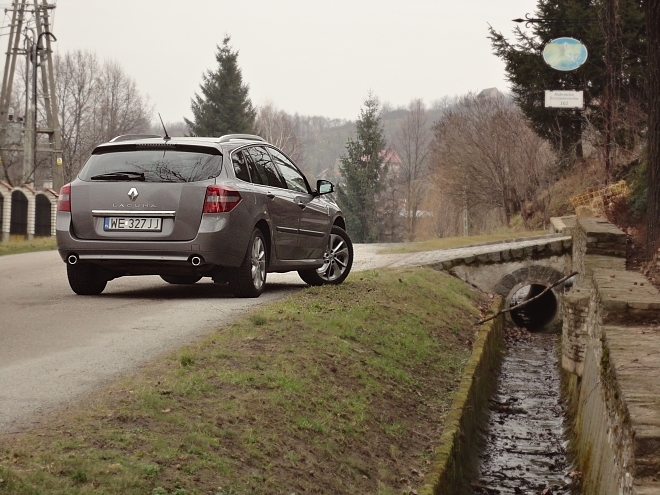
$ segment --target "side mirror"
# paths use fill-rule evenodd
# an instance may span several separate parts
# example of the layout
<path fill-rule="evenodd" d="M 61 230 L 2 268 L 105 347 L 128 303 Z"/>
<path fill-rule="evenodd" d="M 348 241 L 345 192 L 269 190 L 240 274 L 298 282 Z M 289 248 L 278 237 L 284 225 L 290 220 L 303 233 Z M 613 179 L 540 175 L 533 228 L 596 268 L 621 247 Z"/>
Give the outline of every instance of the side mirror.
<path fill-rule="evenodd" d="M 317 194 L 320 195 L 328 194 L 334 192 L 334 186 L 332 182 L 325 180 L 318 180 L 317 183 Z"/>

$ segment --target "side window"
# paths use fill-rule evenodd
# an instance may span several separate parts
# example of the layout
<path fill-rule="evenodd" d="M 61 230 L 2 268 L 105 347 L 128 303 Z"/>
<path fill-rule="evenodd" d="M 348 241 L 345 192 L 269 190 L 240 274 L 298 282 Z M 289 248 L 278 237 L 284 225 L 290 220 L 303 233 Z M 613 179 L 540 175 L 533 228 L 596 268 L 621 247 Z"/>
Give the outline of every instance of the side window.
<path fill-rule="evenodd" d="M 249 154 L 250 148 L 242 150 L 243 151 L 248 167 L 252 182 L 255 184 L 267 185 L 267 177 L 264 171 L 257 168 L 253 159 L 250 153 Z"/>
<path fill-rule="evenodd" d="M 256 169 L 262 180 L 266 180 L 262 182 L 270 186 L 282 188 L 286 189 L 286 185 L 281 178 L 266 149 L 260 146 L 256 146 L 248 149 L 256 168 Z"/>
<path fill-rule="evenodd" d="M 248 169 L 248 163 L 245 156 L 243 151 L 237 151 L 232 154 L 232 162 L 236 177 L 241 180 L 246 182 L 250 182 L 250 175 Z"/>
<path fill-rule="evenodd" d="M 271 154 L 274 162 L 279 170 L 286 183 L 288 189 L 298 192 L 308 194 L 309 192 L 306 181 L 304 177 L 287 157 L 277 150 L 272 148 L 268 148 Z"/>

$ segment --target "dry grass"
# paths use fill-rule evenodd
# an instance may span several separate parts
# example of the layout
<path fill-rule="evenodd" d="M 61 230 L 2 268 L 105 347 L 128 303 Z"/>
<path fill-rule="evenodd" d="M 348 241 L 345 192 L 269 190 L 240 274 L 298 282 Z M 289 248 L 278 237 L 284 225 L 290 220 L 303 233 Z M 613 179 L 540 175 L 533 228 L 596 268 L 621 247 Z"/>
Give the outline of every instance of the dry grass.
<path fill-rule="evenodd" d="M 8 242 L 0 242 L 0 255 L 17 254 L 37 251 L 52 250 L 57 248 L 55 237 L 39 237 L 32 240 L 11 240 Z"/>
<path fill-rule="evenodd" d="M 471 346 L 480 300 L 463 282 L 427 268 L 354 274 L 343 285 L 308 289 L 218 331 L 199 342 L 152 363 L 138 373 L 113 384 L 47 422 L 44 426 L 15 438 L 0 438 L 0 494 L 93 494 L 212 495 L 317 493 L 322 494 L 408 494 L 421 482 Z"/>

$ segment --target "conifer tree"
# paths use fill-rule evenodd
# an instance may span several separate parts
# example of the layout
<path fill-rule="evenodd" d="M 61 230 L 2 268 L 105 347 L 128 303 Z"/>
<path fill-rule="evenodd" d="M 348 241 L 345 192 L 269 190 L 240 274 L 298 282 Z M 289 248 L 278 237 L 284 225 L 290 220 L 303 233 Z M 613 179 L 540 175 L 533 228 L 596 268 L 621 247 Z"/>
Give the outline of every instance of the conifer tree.
<path fill-rule="evenodd" d="M 348 230 L 355 242 L 374 242 L 378 240 L 379 230 L 377 198 L 381 189 L 382 181 L 387 172 L 387 167 L 384 161 L 386 142 L 379 112 L 379 101 L 371 92 L 365 101 L 356 124 L 357 132 L 355 139 L 349 138 L 346 147 L 346 154 L 340 158 L 340 170 L 343 180 L 338 191 L 339 202 L 346 216 Z"/>
<path fill-rule="evenodd" d="M 490 37 L 495 54 L 505 62 L 505 68 L 515 100 L 532 123 L 538 134 L 551 141 L 565 156 L 574 153 L 581 157 L 581 136 L 587 119 L 597 128 L 602 129 L 604 125 L 602 104 L 604 97 L 606 79 L 605 40 L 605 22 L 606 2 L 615 0 L 538 0 L 537 9 L 532 17 L 549 20 L 531 27 L 531 34 L 516 27 L 515 42 L 508 41 L 501 33 L 490 28 Z M 617 0 L 617 27 L 615 48 L 611 58 L 616 76 L 615 93 L 616 103 L 621 110 L 632 101 L 643 113 L 645 109 L 646 33 L 642 0 Z M 555 70 L 546 65 L 542 58 L 542 50 L 546 42 L 559 37 L 571 37 L 579 39 L 587 46 L 589 54 L 587 62 L 575 71 L 564 72 Z M 581 113 L 544 109 L 544 90 L 584 90 L 585 111 Z M 626 129 L 618 129 L 617 134 L 618 144 L 624 147 L 629 146 L 634 138 L 626 134 Z"/>
<path fill-rule="evenodd" d="M 196 94 L 191 101 L 191 108 L 193 115 L 193 121 L 184 119 L 192 134 L 196 136 L 218 136 L 235 133 L 253 133 L 256 113 L 248 94 L 249 86 L 243 83 L 241 71 L 237 63 L 238 51 L 233 51 L 229 44 L 230 37 L 226 36 L 221 47 L 217 47 L 216 59 L 219 67 L 214 71 L 209 70 L 203 77 L 203 81 L 200 87 L 202 95 Z"/>

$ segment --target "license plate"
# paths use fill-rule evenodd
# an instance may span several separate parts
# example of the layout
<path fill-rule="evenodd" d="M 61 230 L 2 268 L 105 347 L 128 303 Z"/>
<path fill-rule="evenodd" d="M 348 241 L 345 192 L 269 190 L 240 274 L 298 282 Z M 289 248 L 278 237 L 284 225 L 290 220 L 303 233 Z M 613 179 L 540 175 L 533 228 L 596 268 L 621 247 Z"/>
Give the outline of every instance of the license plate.
<path fill-rule="evenodd" d="M 162 231 L 162 218 L 146 217 L 105 217 L 104 222 L 104 231 Z"/>

